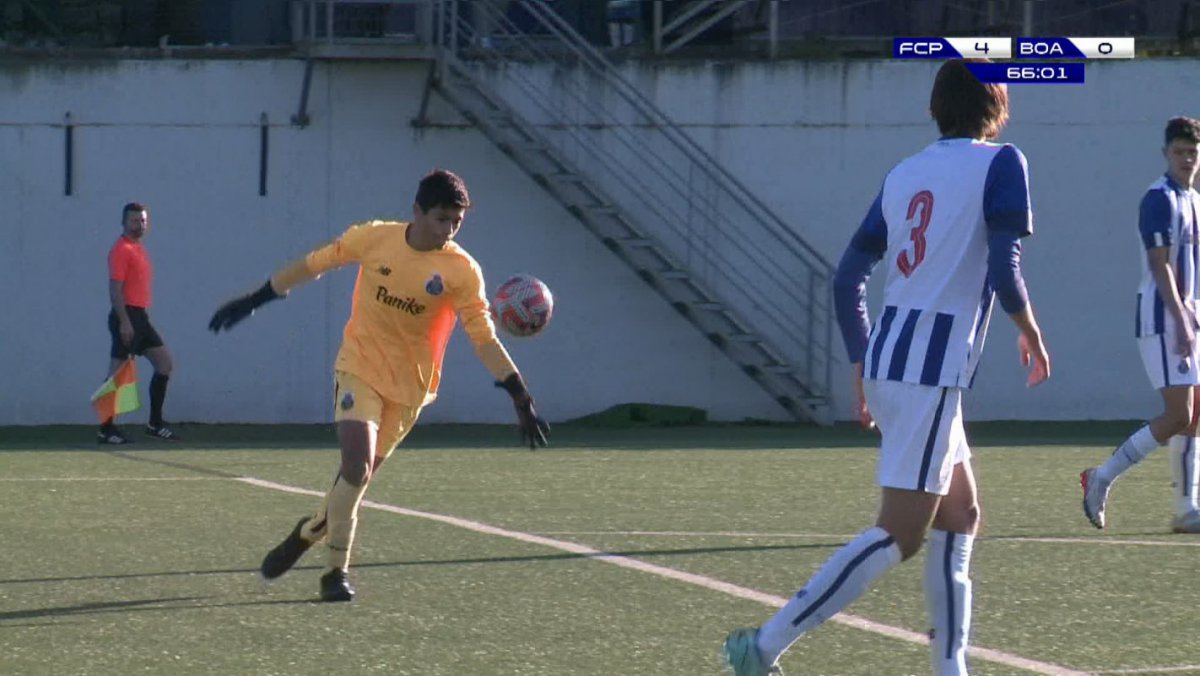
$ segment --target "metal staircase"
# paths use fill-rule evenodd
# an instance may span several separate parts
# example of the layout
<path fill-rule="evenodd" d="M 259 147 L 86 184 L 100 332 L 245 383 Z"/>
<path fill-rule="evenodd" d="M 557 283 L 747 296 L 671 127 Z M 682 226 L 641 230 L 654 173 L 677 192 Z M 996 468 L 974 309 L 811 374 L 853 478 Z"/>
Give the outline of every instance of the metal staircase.
<path fill-rule="evenodd" d="M 766 8 L 767 20 L 763 27 L 769 34 L 772 55 L 775 50 L 778 28 L 778 2 L 758 0 L 688 0 L 684 2 L 672 3 L 670 16 L 664 16 L 665 3 L 657 2 L 652 6 L 651 38 L 654 54 L 666 54 L 676 51 L 723 21 L 729 21 L 746 7 L 761 15 Z"/>
<path fill-rule="evenodd" d="M 830 424 L 832 317 L 829 264 L 691 138 L 622 77 L 618 69 L 542 2 L 520 2 L 539 29 L 522 33 L 507 14 L 487 2 L 472 2 L 469 16 L 460 0 L 436 0 L 433 32 L 438 54 L 428 83 L 631 268 L 798 420 Z"/>

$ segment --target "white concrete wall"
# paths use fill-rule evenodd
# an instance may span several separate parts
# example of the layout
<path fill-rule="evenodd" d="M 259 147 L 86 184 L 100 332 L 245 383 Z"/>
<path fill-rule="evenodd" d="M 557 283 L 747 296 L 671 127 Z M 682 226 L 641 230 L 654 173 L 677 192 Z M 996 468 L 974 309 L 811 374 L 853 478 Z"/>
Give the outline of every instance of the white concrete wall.
<path fill-rule="evenodd" d="M 436 167 L 454 168 L 467 179 L 476 205 L 459 239 L 481 262 L 492 285 L 512 271 L 534 272 L 550 283 L 558 299 L 555 322 L 543 337 L 507 341 L 548 417 L 558 421 L 631 400 L 702 406 L 718 419 L 777 418 L 783 413 L 478 133 L 462 126 L 436 98 L 430 112 L 447 126 L 413 130 L 426 70 L 420 63 L 344 63 L 315 69 L 308 129 L 292 128 L 304 68 L 295 61 L 138 61 L 126 62 L 0 66 L 0 287 L 6 291 L 0 318 L 0 425 L 91 421 L 87 400 L 107 365 L 105 253 L 119 232 L 119 206 L 132 199 L 149 203 L 153 227 L 147 241 L 156 269 L 154 320 L 177 358 L 167 406 L 167 419 L 197 421 L 323 421 L 329 419 L 330 372 L 354 274 L 340 271 L 265 309 L 231 334 L 214 337 L 203 329 L 212 309 L 229 296 L 255 286 L 278 264 L 333 236 L 351 221 L 369 217 L 406 217 L 419 176 Z M 997 321 L 976 390 L 967 400 L 971 417 L 997 419 L 1129 418 L 1151 414 L 1157 405 L 1134 350 L 1131 313 L 1139 256 L 1134 230 L 1139 195 L 1161 170 L 1161 127 L 1173 114 L 1200 114 L 1196 61 L 1089 63 L 1087 85 L 1012 87 L 1014 118 L 1004 138 L 1020 145 L 1030 160 L 1037 234 L 1026 246 L 1026 276 L 1050 343 L 1056 370 L 1051 384 L 1025 392 L 1008 324 Z M 937 136 L 925 113 L 934 63 L 829 63 L 627 67 L 631 77 L 832 260 L 836 260 L 890 165 Z M 451 342 L 441 400 L 427 412 L 426 421 L 509 421 L 512 412 L 460 335 Z M 258 197 L 258 119 L 264 111 L 272 122 L 269 195 Z M 63 196 L 63 113 L 76 121 L 74 195 Z M 835 373 L 840 414 L 848 412 L 844 366 Z"/>
<path fill-rule="evenodd" d="M 1154 416 L 1161 404 L 1143 372 L 1133 337 L 1134 293 L 1142 255 L 1136 235 L 1137 205 L 1147 186 L 1163 171 L 1162 130 L 1169 116 L 1200 115 L 1200 92 L 1194 85 L 1200 66 L 1194 59 L 1088 63 L 1086 85 L 1029 85 L 1009 87 L 1013 117 L 1002 139 L 1018 144 L 1029 160 L 1036 235 L 1025 244 L 1025 276 L 1052 354 L 1053 380 L 1030 392 L 1016 360 L 1015 335 L 1010 323 L 997 316 L 976 387 L 964 406 L 974 419 L 1104 419 Z M 892 164 L 936 138 L 936 127 L 927 119 L 929 87 L 938 64 L 888 61 L 676 68 L 633 73 L 677 121 L 694 125 L 697 137 L 835 262 Z M 845 377 L 834 378 L 845 402 Z"/>
<path fill-rule="evenodd" d="M 779 417 L 777 407 L 472 128 L 413 130 L 426 72 L 421 64 L 348 64 L 317 68 L 309 108 L 314 125 L 302 130 L 286 124 L 297 106 L 303 68 L 299 61 L 120 62 L 103 66 L 42 66 L 0 70 L 0 201 L 5 207 L 0 239 L 0 283 L 7 292 L 0 321 L 0 371 L 13 386 L 0 389 L 0 425 L 90 421 L 87 397 L 100 381 L 107 363 L 105 253 L 118 234 L 120 206 L 131 199 L 149 204 L 153 227 L 146 241 L 156 268 L 154 319 L 177 360 L 166 409 L 168 419 L 196 421 L 322 421 L 330 418 L 330 369 L 347 311 L 353 272 L 340 271 L 265 309 L 232 334 L 214 337 L 205 330 L 207 318 L 222 300 L 259 284 L 277 265 L 331 238 L 352 221 L 372 217 L 408 217 L 417 180 L 431 168 L 451 167 L 467 178 L 475 204 L 459 239 L 480 260 L 493 286 L 515 271 L 535 272 L 550 284 L 559 300 L 552 328 L 536 339 L 506 341 L 550 420 L 567 419 L 633 400 L 702 406 L 719 418 Z M 511 406 L 460 335 L 451 342 L 441 400 L 427 411 L 426 420 L 511 421 Z M 63 196 L 63 114 L 69 110 L 76 122 L 75 195 Z M 264 111 L 272 121 L 269 196 L 258 197 L 259 116 Z"/>

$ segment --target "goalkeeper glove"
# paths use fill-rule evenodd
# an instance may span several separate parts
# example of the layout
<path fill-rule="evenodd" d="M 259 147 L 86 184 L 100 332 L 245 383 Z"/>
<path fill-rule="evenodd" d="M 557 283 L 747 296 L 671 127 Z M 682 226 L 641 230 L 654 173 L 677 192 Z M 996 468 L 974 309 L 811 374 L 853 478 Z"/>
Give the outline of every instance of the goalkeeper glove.
<path fill-rule="evenodd" d="M 550 428 L 549 424 L 536 413 L 533 399 L 529 393 L 519 373 L 513 373 L 502 382 L 497 382 L 496 386 L 505 389 L 512 398 L 517 416 L 522 443 L 528 442 L 530 449 L 535 451 L 538 446 L 546 446 Z"/>
<path fill-rule="evenodd" d="M 263 286 L 254 292 L 234 299 L 222 305 L 213 315 L 209 323 L 209 329 L 216 333 L 223 329 L 227 331 L 247 317 L 253 314 L 256 309 L 266 303 L 284 296 L 274 291 L 269 279 Z"/>

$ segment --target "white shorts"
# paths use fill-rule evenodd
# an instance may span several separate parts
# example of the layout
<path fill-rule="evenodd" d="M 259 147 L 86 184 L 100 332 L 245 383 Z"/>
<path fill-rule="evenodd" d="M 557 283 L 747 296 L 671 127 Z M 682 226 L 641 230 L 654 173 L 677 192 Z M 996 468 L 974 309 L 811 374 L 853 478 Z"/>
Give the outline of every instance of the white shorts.
<path fill-rule="evenodd" d="M 1200 384 L 1200 372 L 1198 356 L 1200 349 L 1200 340 L 1189 357 L 1181 357 L 1174 353 L 1174 335 L 1173 322 L 1168 322 L 1168 328 L 1165 334 L 1138 337 L 1138 345 L 1146 372 L 1154 388 L 1159 390 L 1169 386 L 1194 386 Z"/>
<path fill-rule="evenodd" d="M 864 386 L 868 407 L 882 435 L 877 474 L 880 486 L 912 490 L 941 495 L 948 494 L 955 465 L 970 459 L 970 453 L 963 426 L 961 403 L 963 389 L 954 387 L 938 387 L 883 380 L 865 380 Z"/>

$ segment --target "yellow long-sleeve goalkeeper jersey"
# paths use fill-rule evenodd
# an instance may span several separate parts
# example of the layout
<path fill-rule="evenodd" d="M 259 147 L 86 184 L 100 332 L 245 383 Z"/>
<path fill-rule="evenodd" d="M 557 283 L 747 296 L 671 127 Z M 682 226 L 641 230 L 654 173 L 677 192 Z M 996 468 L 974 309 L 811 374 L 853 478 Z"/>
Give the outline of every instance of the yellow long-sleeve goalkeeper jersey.
<path fill-rule="evenodd" d="M 354 374 L 376 390 L 384 398 L 410 407 L 427 404 L 436 397 L 446 344 L 459 317 L 481 360 L 498 381 L 517 370 L 497 338 L 490 314 L 480 265 L 452 240 L 436 251 L 417 251 L 406 242 L 407 222 L 371 221 L 351 225 L 338 239 L 307 254 L 304 260 L 309 273 L 315 277 L 331 269 L 357 262 L 360 266 L 353 295 L 352 306 L 334 368 Z"/>

